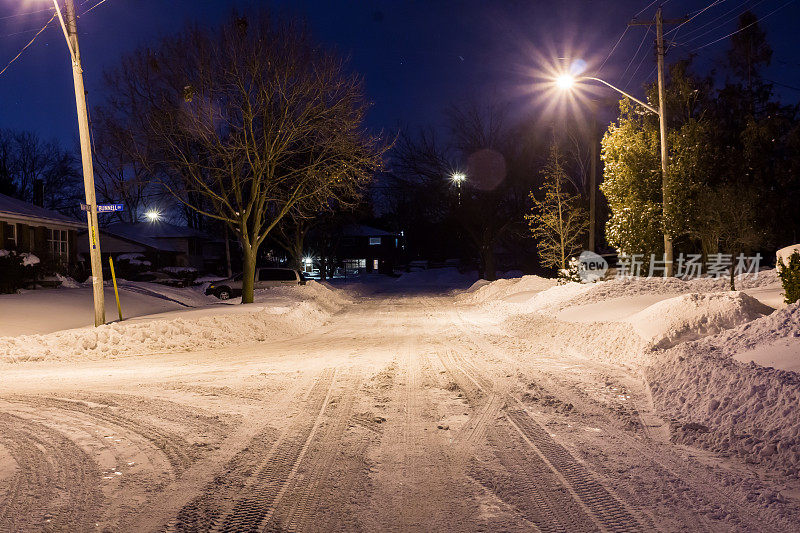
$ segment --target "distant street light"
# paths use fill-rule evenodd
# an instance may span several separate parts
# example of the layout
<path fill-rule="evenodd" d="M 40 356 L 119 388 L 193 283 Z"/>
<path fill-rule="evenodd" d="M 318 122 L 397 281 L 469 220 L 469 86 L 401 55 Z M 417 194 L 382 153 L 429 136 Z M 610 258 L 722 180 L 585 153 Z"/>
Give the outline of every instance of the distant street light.
<path fill-rule="evenodd" d="M 458 191 L 458 205 L 461 206 L 461 187 L 462 183 L 466 180 L 466 175 L 461 172 L 456 172 L 451 175 L 451 180 L 456 184 Z"/>
<path fill-rule="evenodd" d="M 154 210 L 150 210 L 145 213 L 145 215 L 146 219 L 150 222 L 155 222 L 160 220 L 161 218 L 161 213 L 158 211 Z"/>

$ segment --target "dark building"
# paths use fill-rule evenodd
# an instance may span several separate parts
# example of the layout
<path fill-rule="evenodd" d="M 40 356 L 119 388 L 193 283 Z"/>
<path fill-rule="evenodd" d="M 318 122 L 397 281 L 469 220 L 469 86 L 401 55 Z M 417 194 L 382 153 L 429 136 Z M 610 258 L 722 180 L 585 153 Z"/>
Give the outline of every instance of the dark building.
<path fill-rule="evenodd" d="M 116 259 L 136 257 L 147 262 L 155 268 L 170 267 L 192 267 L 200 271 L 219 271 L 224 264 L 224 241 L 197 229 L 170 224 L 162 221 L 147 221 L 133 224 L 127 223 L 115 223 L 100 229 L 102 254 Z M 80 252 L 88 256 L 88 244 L 81 243 Z"/>
<path fill-rule="evenodd" d="M 403 233 L 393 233 L 363 225 L 346 225 L 342 231 L 342 237 L 339 248 L 339 256 L 347 273 L 362 272 L 376 272 L 391 274 L 396 266 L 401 262 L 405 247 Z"/>
<path fill-rule="evenodd" d="M 51 265 L 57 270 L 66 270 L 77 265 L 78 257 L 77 231 L 86 227 L 86 222 L 80 222 L 54 211 L 0 193 L 0 249 L 15 250 L 21 253 L 29 252 Z"/>

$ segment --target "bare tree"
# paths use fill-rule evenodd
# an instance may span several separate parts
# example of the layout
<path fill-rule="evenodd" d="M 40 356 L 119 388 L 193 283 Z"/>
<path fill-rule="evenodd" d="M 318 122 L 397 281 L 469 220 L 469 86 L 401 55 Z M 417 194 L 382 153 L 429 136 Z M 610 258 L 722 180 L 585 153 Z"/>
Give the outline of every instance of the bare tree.
<path fill-rule="evenodd" d="M 130 132 L 116 118 L 110 110 L 99 108 L 95 111 L 94 131 L 95 143 L 94 153 L 96 186 L 99 197 L 104 201 L 123 204 L 124 210 L 113 214 L 122 222 L 134 223 L 138 221 L 144 209 L 160 196 L 158 190 L 152 185 L 147 171 L 136 151 L 136 146 L 130 143 Z"/>
<path fill-rule="evenodd" d="M 0 130 L 0 192 L 31 202 L 37 199 L 35 190 L 38 182 L 42 188 L 42 200 L 44 207 L 72 214 L 78 213 L 81 194 L 81 183 L 75 156 L 54 142 L 43 140 L 34 133 L 22 131 Z"/>
<path fill-rule="evenodd" d="M 541 200 L 531 194 L 534 203 L 533 212 L 526 217 L 536 241 L 542 265 L 565 271 L 567 266 L 568 259 L 581 249 L 588 224 L 587 214 L 580 204 L 580 195 L 569 191 L 571 187 L 577 192 L 578 188 L 569 178 L 564 168 L 563 158 L 555 142 L 551 148 L 547 166 L 542 171 L 544 182 L 541 188 L 543 194 Z"/>
<path fill-rule="evenodd" d="M 295 206 L 324 202 L 332 198 L 352 197 L 381 165 L 381 157 L 386 148 L 376 136 L 367 135 L 362 125 L 367 106 L 360 77 L 349 73 L 343 60 L 313 42 L 302 25 L 261 16 L 251 18 L 235 16 L 215 31 L 192 27 L 175 37 L 164 39 L 156 50 L 141 50 L 125 59 L 122 66 L 106 78 L 118 90 L 112 97 L 114 107 L 122 110 L 126 99 L 138 105 L 145 101 L 142 138 L 149 144 L 141 153 L 143 163 L 180 202 L 198 213 L 227 223 L 240 240 L 244 254 L 243 302 L 252 302 L 255 265 L 258 248 L 277 225 Z"/>

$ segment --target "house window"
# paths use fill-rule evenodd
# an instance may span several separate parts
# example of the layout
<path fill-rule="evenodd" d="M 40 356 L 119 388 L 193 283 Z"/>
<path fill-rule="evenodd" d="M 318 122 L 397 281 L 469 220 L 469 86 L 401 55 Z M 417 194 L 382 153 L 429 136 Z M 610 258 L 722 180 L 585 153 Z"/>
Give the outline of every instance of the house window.
<path fill-rule="evenodd" d="M 17 228 L 16 224 L 12 223 L 7 223 L 5 227 L 6 227 L 5 234 L 5 238 L 9 246 L 13 244 L 13 247 L 16 247 L 17 243 Z"/>
<path fill-rule="evenodd" d="M 374 259 L 373 262 L 373 270 L 378 270 L 379 268 L 379 261 L 378 259 Z"/>
<path fill-rule="evenodd" d="M 65 230 L 48 229 L 47 234 L 49 251 L 52 257 L 66 260 L 68 254 L 67 231 Z"/>
<path fill-rule="evenodd" d="M 370 237 L 369 240 L 369 244 L 372 245 L 380 245 L 381 243 L 381 237 Z"/>

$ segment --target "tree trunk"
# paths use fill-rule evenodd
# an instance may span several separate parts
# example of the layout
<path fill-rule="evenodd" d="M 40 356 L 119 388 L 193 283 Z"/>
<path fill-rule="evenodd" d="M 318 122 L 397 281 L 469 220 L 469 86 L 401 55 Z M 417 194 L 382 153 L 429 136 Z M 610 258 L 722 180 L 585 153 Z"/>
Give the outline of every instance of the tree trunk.
<path fill-rule="evenodd" d="M 493 252 L 491 245 L 481 247 L 481 257 L 483 265 L 484 275 L 483 277 L 488 281 L 492 281 L 496 280 L 496 270 Z"/>
<path fill-rule="evenodd" d="M 243 243 L 243 267 L 242 290 L 242 303 L 253 303 L 254 299 L 254 283 L 257 249 L 252 248 L 248 243 Z"/>
<path fill-rule="evenodd" d="M 731 253 L 732 259 L 730 270 L 730 290 L 732 291 L 736 291 L 735 284 L 735 270 L 734 259 L 735 255 Z"/>
<path fill-rule="evenodd" d="M 320 279 L 324 281 L 325 280 L 327 279 L 327 261 L 325 256 L 323 252 L 320 258 Z"/>

